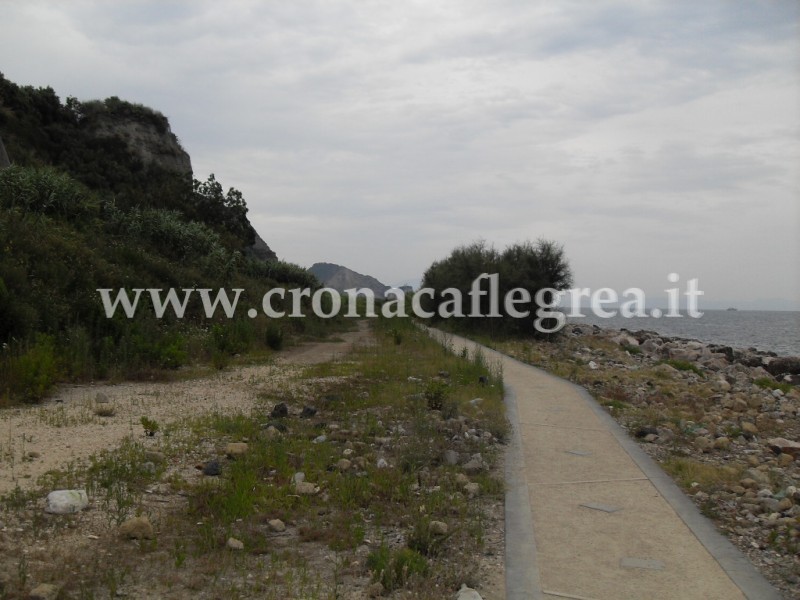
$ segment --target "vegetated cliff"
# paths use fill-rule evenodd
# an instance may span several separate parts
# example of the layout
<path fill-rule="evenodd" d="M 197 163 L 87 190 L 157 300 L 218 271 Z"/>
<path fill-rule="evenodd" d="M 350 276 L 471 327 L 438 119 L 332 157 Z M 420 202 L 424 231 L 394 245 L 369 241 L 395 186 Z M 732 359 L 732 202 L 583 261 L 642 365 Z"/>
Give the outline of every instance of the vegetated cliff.
<path fill-rule="evenodd" d="M 20 87 L 0 76 L 0 148 L 4 147 L 11 161 L 0 160 L 0 189 L 0 293 L 0 403 L 38 400 L 58 381 L 84 381 L 107 377 L 138 377 L 196 362 L 224 366 L 231 356 L 255 349 L 279 347 L 285 334 L 325 331 L 335 320 L 298 319 L 280 324 L 249 312 L 233 316 L 209 315 L 196 290 L 242 289 L 243 303 L 256 302 L 275 286 L 316 287 L 319 281 L 306 269 L 280 260 L 252 229 L 244 196 L 234 188 L 225 189 L 212 173 L 204 182 L 193 178 L 190 160 L 161 113 L 116 98 L 82 103 L 72 98 L 63 104 L 51 88 Z M 158 300 L 137 302 L 130 315 L 107 308 L 116 291 L 142 288 L 158 294 L 174 289 L 186 301 L 181 311 L 159 313 Z"/>
<path fill-rule="evenodd" d="M 0 139 L 0 170 L 10 166 L 10 162 L 4 145 L 1 136 Z"/>
<path fill-rule="evenodd" d="M 376 298 L 383 298 L 387 289 L 390 287 L 382 283 L 372 276 L 360 274 L 346 267 L 330 263 L 316 263 L 308 270 L 325 286 L 341 292 L 347 289 L 356 288 L 366 288 L 371 289 L 374 293 Z"/>
<path fill-rule="evenodd" d="M 93 191 L 113 199 L 114 206 L 120 210 L 141 209 L 173 210 L 179 212 L 185 220 L 203 223 L 221 234 L 229 243 L 253 258 L 264 261 L 276 260 L 277 256 L 255 232 L 247 216 L 246 204 L 240 193 L 232 188 L 226 193 L 212 175 L 207 182 L 194 181 L 190 157 L 172 132 L 167 118 L 159 112 L 142 105 L 125 101 L 115 96 L 102 100 L 80 101 L 70 96 L 63 104 L 51 87 L 19 86 L 5 79 L 0 72 L 0 131 L 11 164 L 23 167 L 54 167 L 67 173 Z M 0 151 L 0 168 L 7 162 Z"/>
<path fill-rule="evenodd" d="M 103 108 L 95 111 L 91 116 L 84 114 L 81 118 L 87 120 L 87 130 L 96 138 L 118 138 L 124 141 L 129 152 L 147 166 L 155 165 L 166 170 L 181 174 L 192 175 L 193 171 L 189 154 L 183 148 L 177 138 L 172 132 L 166 117 L 154 111 L 148 113 L 143 107 L 139 110 L 105 109 L 111 99 L 103 103 L 95 103 Z M 113 99 L 117 107 L 123 107 L 127 104 L 117 99 Z M 86 103 L 83 106 L 84 112 L 90 104 Z"/>

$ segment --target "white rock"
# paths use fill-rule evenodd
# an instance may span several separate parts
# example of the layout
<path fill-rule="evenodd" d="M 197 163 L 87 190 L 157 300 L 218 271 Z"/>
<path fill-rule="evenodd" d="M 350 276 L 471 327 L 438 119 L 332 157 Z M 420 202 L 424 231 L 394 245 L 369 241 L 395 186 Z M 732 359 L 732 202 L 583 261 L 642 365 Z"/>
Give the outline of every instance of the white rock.
<path fill-rule="evenodd" d="M 461 588 L 457 594 L 456 600 L 483 600 L 481 595 L 477 591 L 473 589 L 468 587 L 466 584 L 462 584 Z"/>
<path fill-rule="evenodd" d="M 45 512 L 53 514 L 70 514 L 79 512 L 88 506 L 88 497 L 85 490 L 57 490 L 50 493 L 47 497 Z"/>
<path fill-rule="evenodd" d="M 244 550 L 244 543 L 236 538 L 230 537 L 227 541 L 226 547 L 232 550 L 239 551 Z"/>
<path fill-rule="evenodd" d="M 588 366 L 591 370 L 597 370 L 599 367 L 596 362 L 592 361 L 589 361 Z"/>

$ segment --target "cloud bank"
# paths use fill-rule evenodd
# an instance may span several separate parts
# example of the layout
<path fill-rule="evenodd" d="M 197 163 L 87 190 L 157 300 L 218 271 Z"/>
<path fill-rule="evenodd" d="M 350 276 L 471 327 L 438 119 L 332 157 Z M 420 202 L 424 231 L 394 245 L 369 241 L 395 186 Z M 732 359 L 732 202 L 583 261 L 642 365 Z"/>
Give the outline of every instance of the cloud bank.
<path fill-rule="evenodd" d="M 321 260 L 343 264 L 392 284 L 417 283 L 426 267 L 457 245 L 483 238 L 499 246 L 539 236 L 564 243 L 578 285 L 590 287 L 640 287 L 652 294 L 668 286 L 667 273 L 700 279 L 706 305 L 737 303 L 742 307 L 800 308 L 800 146 L 799 7 L 792 2 L 519 2 L 402 2 L 313 2 L 48 2 L 6 3 L 0 29 L 1 70 L 12 82 L 51 87 L 63 98 L 71 94 L 85 100 L 115 95 L 162 110 L 192 157 L 196 178 L 214 172 L 222 184 L 243 190 L 256 228 L 281 257 L 307 266 Z"/>

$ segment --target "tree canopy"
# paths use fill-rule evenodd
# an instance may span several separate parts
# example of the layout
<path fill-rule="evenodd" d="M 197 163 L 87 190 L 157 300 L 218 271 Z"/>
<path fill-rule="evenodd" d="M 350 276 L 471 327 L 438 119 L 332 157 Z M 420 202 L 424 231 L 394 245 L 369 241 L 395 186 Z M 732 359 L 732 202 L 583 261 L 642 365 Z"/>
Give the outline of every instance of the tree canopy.
<path fill-rule="evenodd" d="M 447 258 L 433 263 L 423 275 L 422 287 L 435 290 L 432 298 L 423 298 L 422 304 L 424 309 L 435 313 L 434 320 L 442 319 L 439 308 L 451 295 L 446 290 L 457 290 L 464 299 L 464 317 L 455 316 L 458 327 L 473 332 L 519 334 L 539 334 L 533 325 L 537 309 L 554 301 L 551 293 L 542 293 L 541 302 L 537 302 L 537 293 L 541 290 L 565 290 L 572 284 L 572 273 L 562 245 L 552 241 L 540 239 L 534 242 L 528 241 L 511 245 L 501 252 L 481 240 L 455 248 Z M 469 294 L 476 279 L 483 273 L 497 274 L 498 306 L 500 316 L 488 316 L 493 310 L 489 289 L 490 283 L 484 280 L 480 287 L 487 292 L 479 297 L 480 316 L 469 316 L 472 304 Z M 514 308 L 518 313 L 529 312 L 529 317 L 519 318 L 509 315 L 504 309 L 504 300 L 510 291 L 521 287 L 529 293 L 529 299 L 515 298 Z"/>

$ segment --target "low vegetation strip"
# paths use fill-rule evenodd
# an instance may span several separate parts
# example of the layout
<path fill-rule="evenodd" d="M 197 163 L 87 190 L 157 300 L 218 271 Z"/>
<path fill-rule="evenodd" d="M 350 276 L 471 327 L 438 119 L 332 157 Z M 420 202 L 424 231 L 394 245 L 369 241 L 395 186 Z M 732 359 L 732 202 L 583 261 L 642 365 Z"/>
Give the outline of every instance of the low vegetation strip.
<path fill-rule="evenodd" d="M 479 355 L 455 356 L 405 320 L 374 320 L 372 342 L 337 361 L 304 367 L 277 385 L 255 377 L 243 383 L 258 392 L 250 411 L 218 410 L 171 422 L 159 422 L 150 415 L 131 423 L 131 434 L 119 447 L 102 450 L 90 459 L 48 473 L 34 490 L 13 492 L 3 496 L 0 541 L 0 589 L 6 598 L 26 598 L 36 586 L 51 585 L 64 598 L 134 597 L 251 598 L 358 598 L 375 597 L 437 599 L 453 596 L 463 583 L 480 590 L 486 600 L 504 596 L 494 582 L 502 580 L 502 470 L 497 468 L 507 431 L 502 400 L 502 375 Z M 55 490 L 86 490 L 90 505 L 72 514 L 45 513 L 45 498 Z"/>

